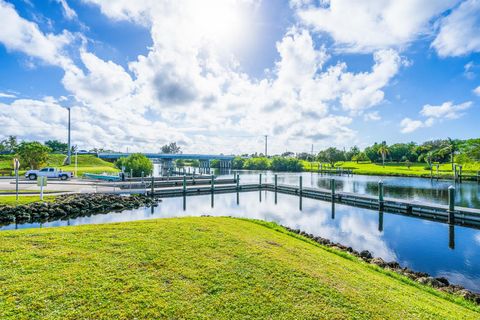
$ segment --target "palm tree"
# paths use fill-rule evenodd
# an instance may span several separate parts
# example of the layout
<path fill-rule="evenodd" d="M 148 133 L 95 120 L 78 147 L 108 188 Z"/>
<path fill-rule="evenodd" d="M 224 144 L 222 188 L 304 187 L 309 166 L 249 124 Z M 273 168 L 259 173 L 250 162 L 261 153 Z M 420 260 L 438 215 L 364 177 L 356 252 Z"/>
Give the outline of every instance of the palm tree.
<path fill-rule="evenodd" d="M 383 141 L 378 150 L 378 155 L 379 153 L 382 157 L 382 165 L 384 168 L 385 160 L 386 157 L 389 153 L 389 149 L 385 141 Z"/>
<path fill-rule="evenodd" d="M 454 156 L 456 151 L 457 143 L 456 141 L 450 138 L 448 138 L 449 147 L 451 154 L 451 161 L 452 171 L 454 171 Z"/>

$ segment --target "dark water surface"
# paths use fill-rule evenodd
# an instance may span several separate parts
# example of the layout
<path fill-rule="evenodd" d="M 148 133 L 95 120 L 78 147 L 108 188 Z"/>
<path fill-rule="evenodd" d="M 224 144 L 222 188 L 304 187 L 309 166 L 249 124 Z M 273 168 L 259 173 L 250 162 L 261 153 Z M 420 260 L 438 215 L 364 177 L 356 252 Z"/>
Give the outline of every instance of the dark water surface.
<path fill-rule="evenodd" d="M 381 213 L 371 210 L 336 204 L 332 209 L 332 203 L 313 199 L 303 199 L 301 211 L 299 197 L 291 195 L 278 194 L 276 202 L 274 193 L 265 191 L 239 193 L 191 196 L 184 198 L 166 198 L 155 208 L 143 208 L 116 213 L 38 224 L 11 225 L 0 228 L 0 230 L 19 228 L 31 228 L 104 223 L 173 217 L 206 215 L 243 217 L 274 221 L 280 224 L 305 231 L 352 247 L 358 251 L 369 250 L 375 255 L 388 261 L 394 260 L 405 266 L 417 271 L 427 272 L 433 276 L 443 276 L 474 291 L 480 291 L 480 230 L 457 226 L 453 227 L 446 224 L 388 213 Z M 351 184 L 346 182 L 344 185 L 347 189 Z"/>

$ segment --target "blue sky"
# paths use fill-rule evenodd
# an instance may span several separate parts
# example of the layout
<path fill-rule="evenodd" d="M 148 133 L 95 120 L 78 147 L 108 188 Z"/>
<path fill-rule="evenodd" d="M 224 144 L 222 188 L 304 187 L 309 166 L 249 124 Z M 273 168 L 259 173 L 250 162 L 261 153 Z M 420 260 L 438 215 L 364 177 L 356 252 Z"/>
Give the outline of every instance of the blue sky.
<path fill-rule="evenodd" d="M 166 142 L 179 141 L 187 151 L 235 153 L 262 152 L 263 136 L 268 133 L 271 152 L 295 151 L 319 150 L 331 145 L 341 147 L 362 146 L 384 140 L 390 143 L 451 137 L 460 138 L 478 137 L 477 125 L 480 121 L 480 0 L 417 1 L 401 2 L 391 0 L 353 1 L 341 0 L 321 1 L 299 0 L 182 0 L 176 1 L 24 0 L 10 1 L 0 0 L 0 19 L 6 22 L 0 33 L 0 107 L 1 135 L 15 134 L 22 139 L 65 139 L 65 107 L 73 107 L 73 140 L 83 148 L 103 147 L 122 150 L 155 151 Z"/>

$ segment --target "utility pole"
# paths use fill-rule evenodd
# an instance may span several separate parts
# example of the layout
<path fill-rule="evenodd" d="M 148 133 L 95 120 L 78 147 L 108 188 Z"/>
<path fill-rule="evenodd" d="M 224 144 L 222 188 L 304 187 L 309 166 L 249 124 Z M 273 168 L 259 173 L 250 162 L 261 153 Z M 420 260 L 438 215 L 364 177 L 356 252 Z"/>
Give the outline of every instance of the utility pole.
<path fill-rule="evenodd" d="M 68 143 L 67 160 L 67 164 L 70 165 L 71 165 L 71 107 L 68 107 Z"/>
<path fill-rule="evenodd" d="M 268 155 L 268 135 L 265 135 L 265 157 L 269 156 Z"/>

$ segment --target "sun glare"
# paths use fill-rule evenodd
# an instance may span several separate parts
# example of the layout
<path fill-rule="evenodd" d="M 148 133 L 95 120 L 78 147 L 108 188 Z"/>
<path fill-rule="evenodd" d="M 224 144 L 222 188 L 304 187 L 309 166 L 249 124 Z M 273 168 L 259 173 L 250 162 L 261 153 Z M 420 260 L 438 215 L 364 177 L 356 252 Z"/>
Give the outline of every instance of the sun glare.
<path fill-rule="evenodd" d="M 246 40 L 246 36 L 249 32 L 250 26 L 249 20 L 250 16 L 249 11 L 252 10 L 252 4 L 244 0 L 208 0 L 200 1 L 196 0 L 191 2 L 190 9 L 191 21 L 193 29 L 197 36 L 205 40 L 213 42 L 217 45 L 226 47 L 230 47 Z"/>

